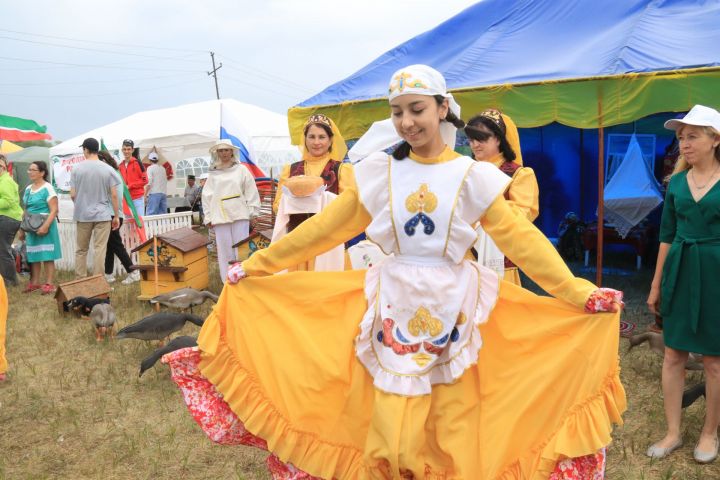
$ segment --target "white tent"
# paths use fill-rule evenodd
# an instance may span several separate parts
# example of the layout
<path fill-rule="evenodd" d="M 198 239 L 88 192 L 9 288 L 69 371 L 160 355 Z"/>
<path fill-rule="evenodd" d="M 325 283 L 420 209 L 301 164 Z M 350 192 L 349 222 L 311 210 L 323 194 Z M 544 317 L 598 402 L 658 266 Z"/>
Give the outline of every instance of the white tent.
<path fill-rule="evenodd" d="M 84 138 L 91 137 L 103 140 L 109 151 L 119 150 L 124 139 L 132 139 L 143 157 L 155 146 L 173 164 L 176 179 L 168 187 L 168 194 L 181 193 L 186 173 L 200 173 L 206 169 L 209 156 L 208 149 L 220 136 L 221 125 L 231 134 L 240 138 L 249 137 L 251 144 L 247 147 L 255 156 L 255 163 L 269 176 L 271 167 L 276 177 L 282 165 L 295 161 L 300 157 L 298 147 L 291 145 L 286 116 L 231 99 L 223 99 L 183 105 L 178 107 L 140 112 L 120 120 L 84 133 L 51 148 L 50 154 L 60 189 L 66 190 L 59 179 L 71 170 L 73 164 L 83 160 L 80 146 Z M 236 129 L 245 130 L 239 133 Z"/>

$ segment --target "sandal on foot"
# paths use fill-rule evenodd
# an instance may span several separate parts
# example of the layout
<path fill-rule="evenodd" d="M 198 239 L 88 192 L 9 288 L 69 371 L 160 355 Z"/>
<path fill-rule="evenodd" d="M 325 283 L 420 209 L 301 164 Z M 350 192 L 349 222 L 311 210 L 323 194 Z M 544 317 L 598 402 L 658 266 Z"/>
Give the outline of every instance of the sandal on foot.
<path fill-rule="evenodd" d="M 37 284 L 28 283 L 25 288 L 24 287 L 23 293 L 29 293 L 39 289 L 41 289 L 41 285 Z"/>
<path fill-rule="evenodd" d="M 44 295 L 49 294 L 53 294 L 55 291 L 55 286 L 51 284 L 43 284 L 41 288 L 41 294 Z"/>

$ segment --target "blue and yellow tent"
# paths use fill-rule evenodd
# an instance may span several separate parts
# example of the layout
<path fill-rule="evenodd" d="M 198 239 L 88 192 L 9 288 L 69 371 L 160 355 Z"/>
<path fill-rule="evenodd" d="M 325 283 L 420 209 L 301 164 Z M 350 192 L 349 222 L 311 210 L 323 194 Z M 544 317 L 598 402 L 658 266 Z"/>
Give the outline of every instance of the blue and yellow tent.
<path fill-rule="evenodd" d="M 346 138 L 360 137 L 374 121 L 388 117 L 387 86 L 391 74 L 403 66 L 418 63 L 431 65 L 443 73 L 451 90 L 462 107 L 465 118 L 488 107 L 496 107 L 510 115 L 519 127 L 536 127 L 554 123 L 582 129 L 599 129 L 598 199 L 603 197 L 603 128 L 635 121 L 656 113 L 684 111 L 699 103 L 717 107 L 720 103 L 720 0 L 626 0 L 620 1 L 484 0 L 434 28 L 392 49 L 355 73 L 289 110 L 288 119 L 294 143 L 300 142 L 303 122 L 312 113 L 324 113 L 332 117 Z"/>

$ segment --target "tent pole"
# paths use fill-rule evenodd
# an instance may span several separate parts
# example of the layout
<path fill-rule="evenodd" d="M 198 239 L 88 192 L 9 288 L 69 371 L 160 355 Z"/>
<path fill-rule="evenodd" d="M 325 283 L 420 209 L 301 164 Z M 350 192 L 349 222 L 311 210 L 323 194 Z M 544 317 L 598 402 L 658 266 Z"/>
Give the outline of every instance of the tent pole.
<path fill-rule="evenodd" d="M 597 253 L 596 266 L 596 285 L 601 288 L 602 285 L 603 254 L 604 214 L 604 134 L 603 121 L 602 98 L 602 90 L 599 90 L 598 101 L 598 178 L 597 239 L 596 251 Z"/>

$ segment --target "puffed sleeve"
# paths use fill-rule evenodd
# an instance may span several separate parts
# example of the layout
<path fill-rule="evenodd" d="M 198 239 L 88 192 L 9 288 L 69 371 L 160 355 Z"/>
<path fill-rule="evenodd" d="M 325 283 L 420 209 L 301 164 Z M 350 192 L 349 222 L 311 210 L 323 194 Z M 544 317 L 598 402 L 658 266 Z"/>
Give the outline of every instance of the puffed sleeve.
<path fill-rule="evenodd" d="M 542 288 L 555 297 L 582 308 L 583 308 L 590 294 L 598 288 L 589 281 L 574 276 L 549 240 L 525 217 L 517 215 L 501 194 L 487 209 L 481 219 L 482 226 L 502 252 Z"/>
<path fill-rule="evenodd" d="M 341 163 L 339 170 L 339 193 L 341 193 L 347 189 L 355 188 L 356 185 L 353 167 L 350 163 Z"/>
<path fill-rule="evenodd" d="M 242 264 L 243 268 L 248 275 L 255 276 L 269 275 L 287 268 L 317 256 L 354 237 L 363 232 L 371 220 L 370 215 L 360 201 L 356 188 L 349 188 L 343 192 L 324 209 L 301 224 L 291 232 L 267 248 L 256 252 Z"/>
<path fill-rule="evenodd" d="M 290 176 L 290 172 L 291 164 L 286 164 L 283 168 L 278 180 L 278 187 L 276 192 L 276 196 L 273 203 L 273 210 L 276 214 L 279 206 L 281 196 L 282 188 L 285 183 Z"/>
<path fill-rule="evenodd" d="M 508 199 L 511 206 L 517 211 L 523 215 L 531 222 L 535 220 L 539 214 L 539 189 L 536 177 L 532 168 L 526 167 L 518 169 L 513 176 L 512 181 L 508 190 Z"/>

